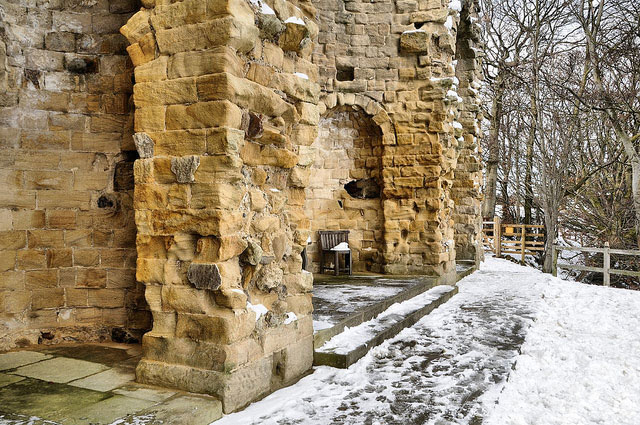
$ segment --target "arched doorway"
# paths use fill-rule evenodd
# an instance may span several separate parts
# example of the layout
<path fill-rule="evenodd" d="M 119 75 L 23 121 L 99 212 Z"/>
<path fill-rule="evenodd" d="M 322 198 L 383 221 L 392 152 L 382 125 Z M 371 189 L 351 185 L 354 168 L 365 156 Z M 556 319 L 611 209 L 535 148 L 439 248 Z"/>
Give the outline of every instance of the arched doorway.
<path fill-rule="evenodd" d="M 322 230 L 350 230 L 349 241 L 353 257 L 353 272 L 378 272 L 382 271 L 383 222 L 381 162 L 383 149 L 383 131 L 359 105 L 339 105 L 327 111 L 320 119 L 318 137 L 312 146 L 315 154 L 306 198 L 305 209 L 311 221 L 312 232 L 307 250 L 309 261 L 309 270 L 315 272 L 319 271 L 320 251 L 317 231 Z"/>

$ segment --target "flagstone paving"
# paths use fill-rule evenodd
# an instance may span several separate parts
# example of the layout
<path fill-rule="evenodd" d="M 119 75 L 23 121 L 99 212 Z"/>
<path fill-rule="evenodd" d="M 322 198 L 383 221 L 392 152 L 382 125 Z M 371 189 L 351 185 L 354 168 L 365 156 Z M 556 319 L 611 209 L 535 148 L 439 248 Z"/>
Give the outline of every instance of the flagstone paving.
<path fill-rule="evenodd" d="M 213 398 L 135 383 L 135 366 L 139 360 L 141 351 L 139 345 L 112 344 L 78 344 L 41 348 L 0 354 L 0 425 L 53 425 L 57 424 L 86 425 L 126 424 L 207 425 L 222 416 L 221 403 Z"/>
<path fill-rule="evenodd" d="M 19 351 L 17 352 L 11 352 L 0 355 L 0 370 L 7 370 L 34 363 L 51 358 L 52 356 L 44 354 L 38 352 L 26 351 Z"/>
<path fill-rule="evenodd" d="M 108 367 L 101 364 L 61 357 L 59 357 L 28 365 L 17 368 L 12 374 L 27 377 L 39 379 L 45 381 L 60 383 L 65 383 L 91 375 L 108 369 Z"/>

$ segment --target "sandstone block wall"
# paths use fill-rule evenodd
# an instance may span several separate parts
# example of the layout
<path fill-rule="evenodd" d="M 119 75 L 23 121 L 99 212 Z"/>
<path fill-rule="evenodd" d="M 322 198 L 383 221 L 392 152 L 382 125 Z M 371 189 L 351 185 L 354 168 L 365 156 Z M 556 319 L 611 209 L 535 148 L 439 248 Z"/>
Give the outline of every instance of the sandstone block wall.
<path fill-rule="evenodd" d="M 473 213 L 480 196 L 474 183 L 479 177 L 476 140 L 473 136 L 477 109 L 465 110 L 463 98 L 456 93 L 461 84 L 456 75 L 456 45 L 469 35 L 458 31 L 461 19 L 469 20 L 473 14 L 472 3 L 443 0 L 378 0 L 373 2 L 360 0 L 344 1 L 322 0 L 317 2 L 320 32 L 312 61 L 319 66 L 319 79 L 322 89 L 320 112 L 324 115 L 343 105 L 361 106 L 379 126 L 383 133 L 381 159 L 383 222 L 382 270 L 388 273 L 450 275 L 454 272 L 456 239 L 461 250 L 478 243 Z M 467 60 L 466 87 L 478 78 L 475 62 Z M 467 221 L 466 225 L 455 227 L 455 218 Z M 456 215 L 455 199 L 462 201 Z M 464 130 L 459 118 L 465 122 Z"/>
<path fill-rule="evenodd" d="M 133 118 L 129 107 L 132 67 L 125 50 L 126 40 L 118 31 L 137 7 L 134 1 L 78 0 L 52 1 L 2 1 L 0 5 L 0 254 L 0 350 L 31 343 L 110 339 L 112 328 L 124 328 L 139 334 L 151 325 L 143 296 L 143 287 L 135 281 L 135 226 L 133 212 L 133 162 L 137 155 L 131 139 Z"/>
<path fill-rule="evenodd" d="M 317 68 L 309 59 L 318 30 L 313 21 L 315 12 L 310 2 L 250 3 L 244 0 L 147 1 L 122 29 L 130 44 L 127 49 L 135 66 L 134 94 L 136 143 L 142 158 L 135 162 L 135 209 L 137 229 L 137 278 L 146 285 L 145 295 L 153 315 L 153 329 L 143 338 L 143 359 L 136 370 L 139 381 L 217 395 L 228 413 L 300 376 L 312 363 L 311 275 L 302 271 L 301 251 L 308 237 L 310 225 L 303 208 L 312 160 L 306 148 L 316 139 L 318 120 Z"/>
<path fill-rule="evenodd" d="M 146 285 L 145 295 L 153 314 L 153 328 L 143 339 L 144 357 L 136 370 L 139 381 L 212 394 L 220 397 L 228 413 L 298 377 L 312 362 L 311 275 L 302 271 L 301 253 L 310 237 L 313 256 L 316 229 L 336 228 L 353 230 L 360 267 L 400 274 L 428 274 L 452 278 L 455 274 L 456 245 L 467 255 L 478 241 L 474 213 L 479 200 L 476 138 L 478 113 L 472 90 L 478 76 L 471 31 L 457 29 L 470 28 L 473 4 L 437 0 L 317 1 L 206 0 L 145 0 L 144 5 L 121 30 L 131 44 L 127 49 L 135 67 L 135 143 L 141 158 L 135 162 L 135 208 L 137 231 L 137 278 Z M 374 179 L 380 192 L 379 199 L 359 200 L 343 187 L 347 179 Z M 376 249 L 368 266 L 361 256 L 364 245 Z"/>
<path fill-rule="evenodd" d="M 154 326 L 143 338 L 144 358 L 136 370 L 139 381 L 219 396 L 227 413 L 300 377 L 312 364 L 311 274 L 302 270 L 301 251 L 307 246 L 313 260 L 318 229 L 351 229 L 357 270 L 454 277 L 456 259 L 480 259 L 480 236 L 477 81 L 479 77 L 475 1 L 423 0 L 141 0 L 0 0 L 0 178 L 3 184 L 0 201 L 0 350 L 25 343 L 107 339 L 115 327 L 139 334 L 150 327 L 150 309 Z M 359 198 L 347 185 L 364 179 L 379 196 Z"/>

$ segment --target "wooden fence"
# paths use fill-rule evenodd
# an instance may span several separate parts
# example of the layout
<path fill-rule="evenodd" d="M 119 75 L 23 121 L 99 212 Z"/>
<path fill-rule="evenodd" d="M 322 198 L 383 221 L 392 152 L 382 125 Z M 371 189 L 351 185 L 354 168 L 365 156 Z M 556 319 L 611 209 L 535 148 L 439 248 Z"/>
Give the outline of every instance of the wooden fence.
<path fill-rule="evenodd" d="M 611 274 L 621 275 L 635 277 L 640 277 L 640 272 L 627 270 L 611 269 L 611 254 L 617 255 L 640 256 L 640 250 L 633 250 L 613 249 L 609 248 L 609 244 L 605 243 L 605 248 L 567 247 L 553 244 L 552 255 L 553 260 L 552 265 L 552 274 L 556 277 L 558 268 L 581 271 L 586 271 L 590 272 L 603 273 L 603 286 L 610 286 L 610 278 Z M 568 264 L 558 264 L 558 252 L 563 251 L 571 251 L 593 253 L 603 253 L 603 267 L 597 267 Z"/>
<path fill-rule="evenodd" d="M 520 255 L 522 264 L 524 263 L 526 255 L 534 255 L 540 251 L 544 251 L 544 225 L 510 224 L 501 223 L 500 217 L 494 217 L 494 221 L 485 221 L 483 224 L 483 243 L 485 247 L 493 252 L 498 258 L 504 254 L 516 254 Z"/>

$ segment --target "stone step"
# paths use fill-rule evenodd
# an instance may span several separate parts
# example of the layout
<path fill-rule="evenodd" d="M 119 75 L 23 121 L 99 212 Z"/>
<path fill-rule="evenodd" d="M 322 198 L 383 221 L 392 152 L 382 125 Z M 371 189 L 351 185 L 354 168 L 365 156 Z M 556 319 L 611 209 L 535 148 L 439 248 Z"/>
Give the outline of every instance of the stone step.
<path fill-rule="evenodd" d="M 351 328 L 359 325 L 376 317 L 394 304 L 403 302 L 431 289 L 440 284 L 448 284 L 452 282 L 439 278 L 422 276 L 419 283 L 406 289 L 395 295 L 365 307 L 332 325 L 331 327 L 315 331 L 314 334 L 314 349 L 318 349 L 328 340 L 341 333 L 347 328 Z M 473 262 L 460 262 L 456 267 L 455 283 L 473 272 L 477 269 Z M 394 276 L 386 275 L 385 279 L 407 279 L 407 276 Z M 357 278 L 352 280 L 341 281 L 342 284 L 353 284 L 357 282 Z M 325 284 L 333 279 L 329 278 L 322 281 Z M 316 311 L 318 307 L 314 305 Z"/>
<path fill-rule="evenodd" d="M 403 302 L 412 298 L 432 288 L 438 284 L 438 278 L 422 277 L 419 283 L 406 289 L 395 295 L 362 308 L 328 328 L 320 330 L 314 332 L 314 349 L 318 349 L 328 340 L 341 333 L 347 328 L 352 328 L 372 319 L 376 317 L 394 304 Z M 356 282 L 349 281 L 348 283 L 352 284 Z M 393 276 L 387 278 L 393 279 Z"/>
<path fill-rule="evenodd" d="M 406 328 L 411 326 L 433 310 L 447 301 L 458 292 L 457 286 L 439 285 L 418 294 L 407 300 L 394 305 L 367 321 L 350 328 L 343 327 L 341 332 L 319 344 L 314 350 L 314 365 L 326 365 L 341 368 L 347 368 L 365 355 L 374 347 L 379 345 L 386 340 L 393 337 Z M 462 278 L 459 274 L 458 279 Z"/>

